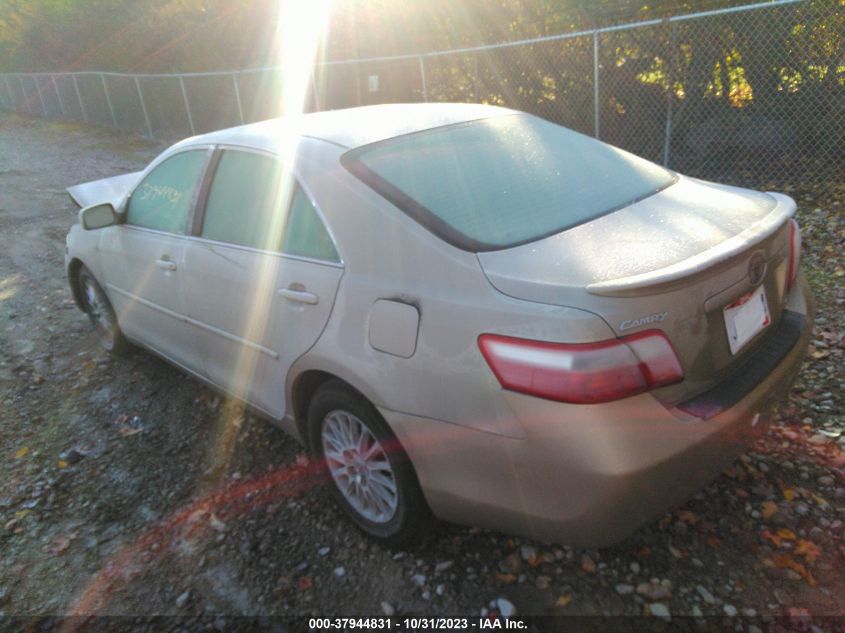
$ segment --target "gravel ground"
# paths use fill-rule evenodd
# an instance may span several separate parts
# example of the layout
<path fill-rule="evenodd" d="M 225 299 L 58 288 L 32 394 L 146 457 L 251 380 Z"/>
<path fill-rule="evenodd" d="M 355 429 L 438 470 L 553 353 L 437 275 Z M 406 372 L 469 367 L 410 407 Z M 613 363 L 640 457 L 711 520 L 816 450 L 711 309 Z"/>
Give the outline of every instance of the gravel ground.
<path fill-rule="evenodd" d="M 483 614 L 492 609 L 520 614 L 576 614 L 745 617 L 778 615 L 819 617 L 844 614 L 845 417 L 842 413 L 845 316 L 845 180 L 811 190 L 787 183 L 759 183 L 791 193 L 798 200 L 805 245 L 804 265 L 820 304 L 814 335 L 799 381 L 776 416 L 770 433 L 704 491 L 615 547 L 587 550 L 527 540 L 473 528 L 443 525 L 412 550 L 395 553 L 362 537 L 324 497 L 297 443 L 146 352 L 117 360 L 100 351 L 86 319 L 73 305 L 63 275 L 63 240 L 76 212 L 63 188 L 76 183 L 139 169 L 162 147 L 100 130 L 0 113 L 0 547 L 0 612 L 11 614 L 286 614 L 322 616 Z"/>

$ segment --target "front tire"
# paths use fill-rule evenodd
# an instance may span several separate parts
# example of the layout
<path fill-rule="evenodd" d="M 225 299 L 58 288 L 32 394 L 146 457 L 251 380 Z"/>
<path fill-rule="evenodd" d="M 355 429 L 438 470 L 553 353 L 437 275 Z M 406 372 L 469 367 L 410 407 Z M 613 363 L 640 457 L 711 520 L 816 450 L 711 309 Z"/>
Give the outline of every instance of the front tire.
<path fill-rule="evenodd" d="M 87 267 L 83 266 L 79 270 L 77 281 L 84 312 L 88 315 L 100 344 L 111 354 L 124 355 L 130 350 L 130 345 L 121 332 L 114 310 L 104 291 Z"/>
<path fill-rule="evenodd" d="M 421 534 L 431 522 L 431 515 L 421 491 L 412 465 L 403 449 L 375 407 L 340 381 L 333 380 L 322 386 L 311 401 L 308 414 L 309 441 L 314 456 L 324 468 L 330 489 L 337 503 L 363 532 L 394 547 L 402 546 Z"/>

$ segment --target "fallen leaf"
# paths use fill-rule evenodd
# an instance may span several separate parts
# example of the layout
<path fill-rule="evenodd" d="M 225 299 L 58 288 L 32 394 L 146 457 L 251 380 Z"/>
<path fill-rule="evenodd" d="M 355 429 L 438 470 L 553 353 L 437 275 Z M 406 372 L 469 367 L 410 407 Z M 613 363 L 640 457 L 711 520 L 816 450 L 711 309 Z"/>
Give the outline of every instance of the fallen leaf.
<path fill-rule="evenodd" d="M 782 528 L 778 530 L 778 536 L 785 540 L 795 540 L 796 536 L 793 531 L 787 528 Z"/>
<path fill-rule="evenodd" d="M 721 544 L 721 542 L 719 538 L 715 536 L 709 536 L 706 541 L 708 545 L 712 548 L 716 549 L 720 548 Z"/>
<path fill-rule="evenodd" d="M 309 576 L 301 576 L 298 581 L 298 587 L 300 591 L 307 591 L 313 587 L 313 579 Z"/>
<path fill-rule="evenodd" d="M 30 449 L 27 447 L 21 447 L 15 454 L 15 458 L 19 459 L 27 455 L 28 454 Z"/>
<path fill-rule="evenodd" d="M 734 466 L 731 466 L 723 471 L 723 474 L 732 479 L 745 479 L 745 472 L 738 469 Z"/>
<path fill-rule="evenodd" d="M 677 514 L 679 520 L 691 526 L 695 524 L 699 520 L 694 513 L 688 510 L 681 510 L 677 512 Z"/>
<path fill-rule="evenodd" d="M 810 586 L 816 586 L 817 582 L 807 568 L 793 559 L 793 558 L 785 554 L 772 554 L 771 560 L 777 568 L 787 568 L 794 571 L 803 577 Z"/>
<path fill-rule="evenodd" d="M 132 436 L 141 432 L 144 430 L 142 422 L 139 416 L 133 415 L 121 414 L 113 423 L 118 427 L 117 431 L 120 436 Z"/>
<path fill-rule="evenodd" d="M 800 539 L 795 549 L 795 554 L 803 556 L 808 562 L 813 563 L 821 554 L 820 548 L 812 541 Z"/>
<path fill-rule="evenodd" d="M 762 537 L 771 541 L 775 546 L 779 546 L 783 540 L 781 536 L 772 533 L 768 530 L 763 530 L 761 534 Z"/>
<path fill-rule="evenodd" d="M 56 555 L 61 553 L 67 550 L 70 544 L 70 538 L 64 535 L 56 536 L 46 550 L 52 555 Z"/>
<path fill-rule="evenodd" d="M 69 465 L 67 461 L 63 460 L 58 460 L 58 468 L 61 469 L 67 468 Z"/>
<path fill-rule="evenodd" d="M 571 602 L 572 598 L 572 594 L 566 594 L 559 596 L 556 602 L 556 607 L 565 607 Z"/>
<path fill-rule="evenodd" d="M 495 579 L 499 582 L 505 584 L 511 584 L 517 581 L 517 576 L 513 574 L 507 573 L 500 573 L 498 571 L 495 575 Z"/>
<path fill-rule="evenodd" d="M 778 507 L 776 503 L 772 501 L 764 501 L 761 505 L 761 514 L 764 519 L 768 519 L 778 512 Z"/>
<path fill-rule="evenodd" d="M 819 495 L 815 493 L 810 493 L 813 499 L 820 507 L 825 508 L 829 507 L 829 502 L 825 499 Z"/>
<path fill-rule="evenodd" d="M 791 502 L 794 499 L 795 495 L 795 491 L 791 488 L 783 488 L 782 491 L 784 497 L 787 502 Z"/>

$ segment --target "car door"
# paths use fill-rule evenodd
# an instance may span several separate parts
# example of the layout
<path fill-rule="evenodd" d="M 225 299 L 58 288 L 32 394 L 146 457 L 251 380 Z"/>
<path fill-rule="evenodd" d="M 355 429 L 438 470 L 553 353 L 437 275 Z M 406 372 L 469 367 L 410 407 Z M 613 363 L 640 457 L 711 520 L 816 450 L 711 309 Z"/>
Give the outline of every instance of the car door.
<path fill-rule="evenodd" d="M 196 332 L 208 379 L 277 418 L 285 414 L 285 378 L 291 363 L 316 342 L 330 315 L 343 269 L 339 254 L 315 204 L 277 158 L 267 154 L 237 149 L 221 149 L 215 159 L 214 175 L 186 252 L 188 314 Z"/>
<path fill-rule="evenodd" d="M 205 168 L 212 152 L 209 147 L 176 153 L 167 158 L 151 170 L 139 183 L 128 200 L 124 223 L 103 230 L 99 243 L 106 291 L 116 311 L 121 328 L 128 337 L 147 346 L 175 363 L 195 372 L 201 372 L 200 358 L 193 332 L 186 322 L 186 305 L 183 292 L 184 260 L 188 229 Z"/>

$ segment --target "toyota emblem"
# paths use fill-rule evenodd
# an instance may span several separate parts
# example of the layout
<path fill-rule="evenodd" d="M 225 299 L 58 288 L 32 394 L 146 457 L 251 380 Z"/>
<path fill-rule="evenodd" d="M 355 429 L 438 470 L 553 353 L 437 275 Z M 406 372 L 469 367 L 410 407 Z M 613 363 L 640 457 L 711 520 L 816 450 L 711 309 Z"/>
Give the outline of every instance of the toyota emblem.
<path fill-rule="evenodd" d="M 753 254 L 749 262 L 748 271 L 749 279 L 752 286 L 758 286 L 763 280 L 765 276 L 767 268 L 767 264 L 765 256 L 762 252 L 759 251 Z"/>

